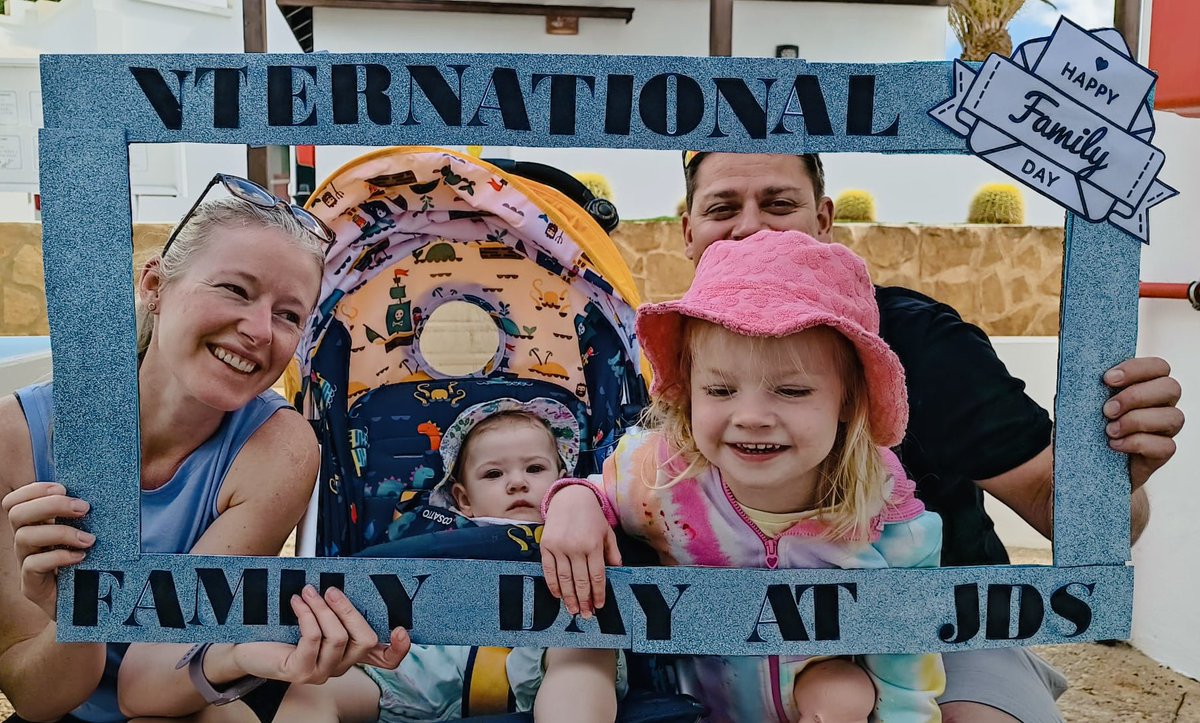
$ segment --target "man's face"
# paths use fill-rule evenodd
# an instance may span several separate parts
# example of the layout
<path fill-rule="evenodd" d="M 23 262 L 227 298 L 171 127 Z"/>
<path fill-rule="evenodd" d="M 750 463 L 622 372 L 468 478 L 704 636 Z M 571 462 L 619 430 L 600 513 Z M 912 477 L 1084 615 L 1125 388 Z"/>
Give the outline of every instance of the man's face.
<path fill-rule="evenodd" d="M 832 223 L 833 205 L 829 198 L 816 199 L 812 181 L 801 158 L 791 155 L 714 153 L 702 158 L 694 180 L 695 185 L 692 205 L 682 218 L 686 255 L 697 264 L 704 250 L 715 241 L 725 239 L 742 239 L 764 229 L 782 231 L 797 230 L 827 242 Z"/>

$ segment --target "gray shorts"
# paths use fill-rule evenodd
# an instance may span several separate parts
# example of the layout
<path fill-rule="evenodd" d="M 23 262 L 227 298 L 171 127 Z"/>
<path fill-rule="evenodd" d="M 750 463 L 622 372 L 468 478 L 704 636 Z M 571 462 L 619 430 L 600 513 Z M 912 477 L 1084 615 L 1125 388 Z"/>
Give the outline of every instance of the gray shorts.
<path fill-rule="evenodd" d="M 937 701 L 943 703 L 964 701 L 984 704 L 1002 711 L 1024 723 L 1063 723 L 1054 701 L 1069 687 L 1063 674 L 1028 650 L 1020 648 L 1000 649 L 976 650 L 942 654 L 946 676 L 946 691 Z"/>

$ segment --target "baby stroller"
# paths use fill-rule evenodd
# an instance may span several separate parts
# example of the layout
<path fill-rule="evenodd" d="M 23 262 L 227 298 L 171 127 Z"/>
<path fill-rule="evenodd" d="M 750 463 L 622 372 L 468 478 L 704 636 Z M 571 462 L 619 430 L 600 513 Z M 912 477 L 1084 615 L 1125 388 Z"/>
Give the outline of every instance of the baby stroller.
<path fill-rule="evenodd" d="M 405 515 L 425 502 L 430 489 L 441 477 L 440 436 L 462 409 L 498 397 L 553 398 L 574 411 L 582 429 L 580 462 L 574 474 L 596 473 L 624 429 L 636 421 L 647 400 L 632 323 L 638 298 L 631 274 L 607 235 L 577 203 L 551 188 L 504 171 L 484 161 L 440 149 L 411 147 L 386 149 L 367 154 L 339 169 L 315 191 L 308 206 L 335 231 L 338 240 L 329 248 L 319 304 L 297 352 L 299 374 L 292 401 L 312 419 L 322 445 L 317 555 L 348 556 L 376 544 L 430 531 L 429 521 L 439 515 Z M 433 314 L 445 304 L 466 304 L 482 310 L 495 328 L 495 351 L 483 367 L 468 375 L 442 372 L 422 354 L 422 331 Z"/>
<path fill-rule="evenodd" d="M 639 301 L 631 273 L 597 219 L 611 229 L 617 222 L 614 208 L 593 198 L 580 183 L 551 167 L 505 161 L 494 164 L 446 150 L 404 146 L 371 152 L 341 167 L 316 190 L 307 206 L 337 234 L 328 254 L 319 303 L 297 353 L 298 374 L 289 383 L 289 395 L 313 422 L 322 446 L 316 549 L 319 556 L 382 554 L 389 556 L 536 559 L 534 534 L 510 535 L 504 527 L 474 527 L 469 520 L 431 503 L 428 494 L 443 474 L 439 448 L 441 435 L 465 407 L 500 397 L 556 399 L 574 412 L 581 429 L 581 450 L 575 476 L 598 472 L 624 430 L 635 423 L 647 402 L 640 355 L 634 333 L 634 313 Z M 496 332 L 496 352 L 476 372 L 451 374 L 437 368 L 422 351 L 422 330 L 440 306 L 469 303 L 486 314 Z M 624 704 L 620 721 L 694 721 L 699 707 L 690 699 L 674 695 Z M 503 711 L 508 701 L 470 702 L 472 714 Z"/>

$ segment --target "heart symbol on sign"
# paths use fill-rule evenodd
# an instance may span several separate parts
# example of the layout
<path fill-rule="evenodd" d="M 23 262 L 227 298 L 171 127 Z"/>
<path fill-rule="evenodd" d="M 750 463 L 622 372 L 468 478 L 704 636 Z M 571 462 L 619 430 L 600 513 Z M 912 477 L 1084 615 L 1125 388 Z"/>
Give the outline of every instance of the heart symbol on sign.
<path fill-rule="evenodd" d="M 1097 57 L 1095 61 L 1095 66 L 1097 71 L 1101 71 L 1107 68 L 1109 65 L 1108 61 L 1101 57 Z"/>

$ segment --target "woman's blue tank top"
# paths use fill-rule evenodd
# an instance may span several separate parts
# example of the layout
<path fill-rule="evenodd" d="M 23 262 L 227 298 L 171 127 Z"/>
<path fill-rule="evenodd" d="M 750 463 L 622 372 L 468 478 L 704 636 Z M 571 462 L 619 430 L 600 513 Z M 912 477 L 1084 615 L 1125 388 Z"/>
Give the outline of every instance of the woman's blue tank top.
<path fill-rule="evenodd" d="M 162 487 L 141 493 L 141 542 L 143 552 L 162 553 L 184 553 L 190 550 L 217 517 L 217 500 L 224 478 L 244 444 L 277 410 L 288 406 L 283 397 L 268 389 L 240 409 L 226 415 L 216 433 L 185 459 L 171 479 Z M 31 438 L 36 479 L 40 481 L 57 481 L 52 452 L 53 383 L 42 383 L 16 391 L 24 413 Z M 110 644 L 108 650 L 108 662 L 98 690 L 72 714 L 82 720 L 98 723 L 123 720 L 117 703 L 116 686 L 118 668 L 127 645 Z"/>

